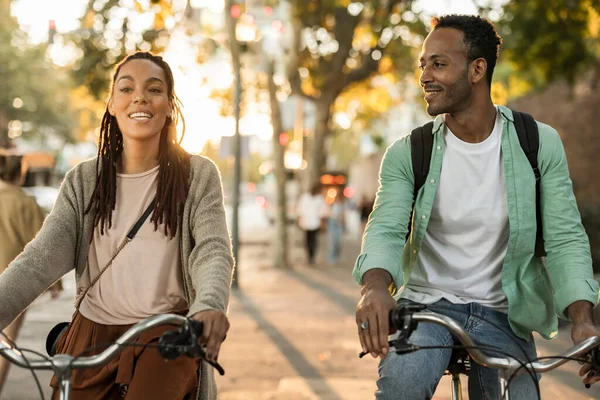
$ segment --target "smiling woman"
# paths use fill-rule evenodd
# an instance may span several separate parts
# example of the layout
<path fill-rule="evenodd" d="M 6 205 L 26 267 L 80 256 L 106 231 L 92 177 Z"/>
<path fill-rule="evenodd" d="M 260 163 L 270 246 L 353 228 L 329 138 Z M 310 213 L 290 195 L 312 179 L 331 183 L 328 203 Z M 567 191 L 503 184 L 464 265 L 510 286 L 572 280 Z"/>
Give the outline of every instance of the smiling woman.
<path fill-rule="evenodd" d="M 76 311 L 67 331 L 54 342 L 56 352 L 76 355 L 85 350 L 116 339 L 133 324 L 150 316 L 167 313 L 185 314 L 204 324 L 202 340 L 208 358 L 215 362 L 229 326 L 226 315 L 233 265 L 229 235 L 227 229 L 220 174 L 213 162 L 203 157 L 190 155 L 181 147 L 176 128 L 181 112 L 170 67 L 161 57 L 139 51 L 127 57 L 116 67 L 111 83 L 108 103 L 102 120 L 98 158 L 80 163 L 66 175 L 56 203 L 38 235 L 0 277 L 0 330 L 4 329 L 32 301 L 60 277 L 75 267 L 77 280 Z M 176 400 L 217 399 L 213 370 L 204 360 L 184 358 L 165 363 L 158 353 L 140 348 L 125 352 L 100 369 L 76 370 L 73 374 L 73 399 L 117 398 L 127 392 L 127 399 L 167 398 Z M 139 339 L 141 345 L 158 340 L 165 329 L 153 331 Z M 58 387 L 54 377 L 50 385 Z"/>
<path fill-rule="evenodd" d="M 103 164 L 92 201 L 86 210 L 96 207 L 96 223 L 101 222 L 100 230 L 102 234 L 107 219 L 110 228 L 112 213 L 116 200 L 115 194 L 116 186 L 113 182 L 117 170 L 124 174 L 133 174 L 145 172 L 160 164 L 164 167 L 158 171 L 158 202 L 151 219 L 156 227 L 165 220 L 165 230 L 172 238 L 177 228 L 177 219 L 178 209 L 185 203 L 187 192 L 187 179 L 189 172 L 189 156 L 181 147 L 177 137 L 176 126 L 179 119 L 183 120 L 178 99 L 174 91 L 173 75 L 169 66 L 159 57 L 143 52 L 138 52 L 128 57 L 117 65 L 111 86 L 107 109 L 103 117 L 99 147 L 102 156 L 97 160 Z"/>

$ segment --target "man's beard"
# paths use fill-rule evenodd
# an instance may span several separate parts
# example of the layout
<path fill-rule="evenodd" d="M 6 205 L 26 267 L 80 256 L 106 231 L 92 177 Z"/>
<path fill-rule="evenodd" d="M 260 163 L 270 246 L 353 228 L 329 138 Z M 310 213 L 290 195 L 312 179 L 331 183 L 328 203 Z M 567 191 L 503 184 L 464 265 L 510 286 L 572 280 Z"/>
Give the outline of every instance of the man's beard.
<path fill-rule="evenodd" d="M 443 89 L 442 90 L 439 95 L 441 98 L 436 100 L 430 104 L 427 105 L 427 113 L 431 116 L 435 116 L 447 113 L 452 114 L 463 109 L 467 104 L 472 92 L 472 88 L 468 81 L 468 73 L 465 69 L 465 74 L 451 85 Z"/>

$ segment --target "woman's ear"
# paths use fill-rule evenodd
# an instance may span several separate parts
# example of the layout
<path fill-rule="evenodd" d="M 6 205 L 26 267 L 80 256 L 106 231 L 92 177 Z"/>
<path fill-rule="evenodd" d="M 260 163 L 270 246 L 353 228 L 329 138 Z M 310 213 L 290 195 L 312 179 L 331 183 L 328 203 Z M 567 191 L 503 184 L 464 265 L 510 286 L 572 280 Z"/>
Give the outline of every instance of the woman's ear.
<path fill-rule="evenodd" d="M 108 103 L 107 107 L 108 111 L 111 116 L 115 116 L 115 113 L 113 107 L 113 101 L 112 97 L 110 97 Z"/>

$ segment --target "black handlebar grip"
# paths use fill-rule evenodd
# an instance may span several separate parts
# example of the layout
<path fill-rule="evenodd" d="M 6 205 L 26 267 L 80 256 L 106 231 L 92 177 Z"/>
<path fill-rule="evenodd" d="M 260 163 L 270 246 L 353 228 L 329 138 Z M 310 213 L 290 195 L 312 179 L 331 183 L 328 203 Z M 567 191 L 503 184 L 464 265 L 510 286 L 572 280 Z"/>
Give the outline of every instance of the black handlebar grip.
<path fill-rule="evenodd" d="M 591 351 L 590 355 L 590 359 L 592 370 L 595 374 L 596 375 L 600 375 L 600 351 L 597 347 Z"/>
<path fill-rule="evenodd" d="M 427 309 L 427 306 L 423 304 L 413 303 L 401 305 L 391 310 L 389 316 L 389 322 L 390 326 L 395 328 L 399 330 L 401 329 L 405 329 L 405 317 L 412 317 L 412 314 Z"/>
<path fill-rule="evenodd" d="M 194 320 L 190 318 L 189 319 L 189 326 L 192 331 L 199 340 L 202 336 L 203 334 L 203 322 Z M 226 334 L 223 339 L 223 341 L 227 338 Z"/>
<path fill-rule="evenodd" d="M 189 318 L 188 320 L 189 322 L 189 326 L 192 331 L 196 336 L 198 338 L 202 337 L 204 324 L 201 321 L 197 321 L 193 319 Z"/>
<path fill-rule="evenodd" d="M 391 310 L 390 309 L 389 318 L 389 326 L 398 329 L 397 325 L 401 319 L 402 315 L 403 309 L 399 308 L 395 308 Z"/>
<path fill-rule="evenodd" d="M 591 369 L 588 374 L 587 377 L 597 376 L 600 375 L 600 351 L 597 347 L 591 351 L 589 355 L 589 359 L 588 359 L 591 365 Z M 589 389 L 592 386 L 589 384 L 585 384 L 585 387 Z"/>

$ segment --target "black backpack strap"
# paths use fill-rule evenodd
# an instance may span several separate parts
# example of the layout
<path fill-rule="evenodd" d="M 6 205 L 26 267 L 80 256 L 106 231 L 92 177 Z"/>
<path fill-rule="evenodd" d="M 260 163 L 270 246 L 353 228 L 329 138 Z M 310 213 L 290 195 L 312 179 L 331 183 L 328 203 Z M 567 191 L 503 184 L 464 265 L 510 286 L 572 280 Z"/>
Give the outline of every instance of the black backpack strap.
<path fill-rule="evenodd" d="M 413 170 L 415 180 L 414 193 L 414 201 L 416 197 L 419 190 L 423 185 L 429 172 L 433 142 L 433 121 L 426 124 L 413 130 L 411 134 L 411 154 Z"/>
<path fill-rule="evenodd" d="M 425 182 L 426 181 L 430 166 L 433 143 L 433 122 L 429 122 L 424 125 L 414 129 L 411 133 L 411 155 L 414 178 L 413 206 L 413 210 L 410 217 L 406 239 L 408 240 L 412 229 L 412 223 L 414 210 L 414 206 L 418 192 Z"/>
<path fill-rule="evenodd" d="M 535 255 L 539 257 L 545 256 L 545 252 L 542 227 L 542 220 L 540 198 L 541 175 L 538 166 L 538 160 L 537 158 L 539 146 L 539 133 L 537 125 L 533 117 L 526 113 L 519 112 L 512 110 L 515 126 L 520 144 L 530 164 L 534 174 L 536 183 L 536 216 L 537 226 L 535 250 Z"/>

